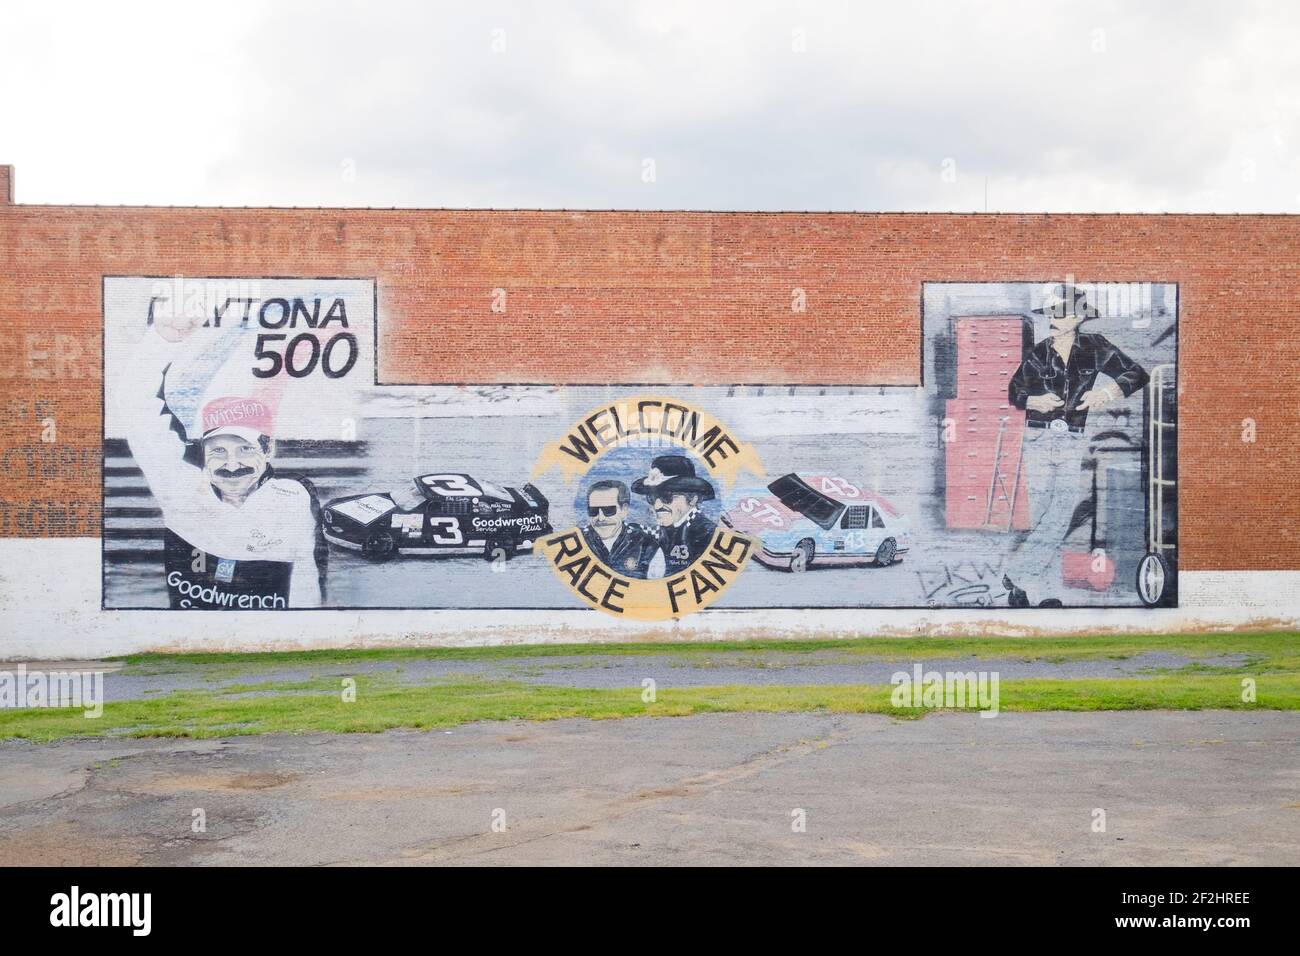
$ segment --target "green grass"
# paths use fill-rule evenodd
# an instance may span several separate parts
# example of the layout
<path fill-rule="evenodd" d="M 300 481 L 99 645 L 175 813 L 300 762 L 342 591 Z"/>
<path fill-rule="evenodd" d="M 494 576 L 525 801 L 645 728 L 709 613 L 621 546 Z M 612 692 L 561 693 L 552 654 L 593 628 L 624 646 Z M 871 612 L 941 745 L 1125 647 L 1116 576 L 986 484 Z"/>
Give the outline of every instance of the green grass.
<path fill-rule="evenodd" d="M 328 665 L 370 661 L 435 660 L 483 660 L 599 656 L 681 656 L 697 667 L 701 658 L 737 653 L 760 655 L 765 653 L 806 654 L 831 651 L 849 658 L 883 660 L 921 660 L 942 657 L 972 657 L 1059 661 L 1089 659 L 1123 659 L 1149 651 L 1167 651 L 1195 657 L 1240 653 L 1281 670 L 1300 670 L 1300 634 L 1293 632 L 1245 634 L 1214 633 L 1072 637 L 934 637 L 554 644 L 453 648 L 381 648 L 240 653 L 142 654 L 117 658 L 133 673 L 167 673 L 197 665 L 229 672 L 261 670 L 285 665 Z"/>
<path fill-rule="evenodd" d="M 660 690 L 655 703 L 643 703 L 640 688 L 604 690 L 564 688 L 507 681 L 459 681 L 428 684 L 401 684 L 383 675 L 357 678 L 356 702 L 343 702 L 338 678 L 255 685 L 219 690 L 178 691 L 161 697 L 106 704 L 100 719 L 86 719 L 80 711 L 46 709 L 0 710 L 0 736 L 45 741 L 71 736 L 210 737 L 268 733 L 375 732 L 397 728 L 427 730 L 486 720 L 586 718 L 666 717 L 725 712 L 879 713 L 902 719 L 921 717 L 933 711 L 892 707 L 889 686 L 729 686 Z M 1242 703 L 1239 675 L 1193 674 L 1141 678 L 1061 680 L 1033 679 L 1001 682 L 1001 711 L 1177 709 L 1267 709 L 1300 710 L 1300 674 L 1262 674 L 1257 677 L 1258 703 Z M 262 692 L 258 697 L 238 696 L 252 690 Z"/>
<path fill-rule="evenodd" d="M 1127 658 L 1157 650 L 1188 658 L 1182 666 L 1149 669 L 1134 677 L 1086 679 L 1025 679 L 1000 682 L 1002 711 L 1170 709 L 1300 709 L 1300 633 L 1202 634 L 1048 638 L 1001 637 L 812 639 L 807 640 L 540 645 L 472 648 L 351 649 L 251 654 L 137 655 L 121 659 L 125 675 L 173 675 L 215 686 L 197 690 L 179 690 L 106 705 L 100 719 L 86 719 L 80 711 L 49 709 L 0 710 L 0 736 L 45 741 L 64 737 L 118 735 L 207 737 L 265 733 L 374 732 L 394 728 L 435 729 L 481 720 L 656 717 L 723 712 L 881 713 L 905 720 L 930 712 L 892 707 L 889 686 L 725 686 L 661 689 L 654 704 L 642 703 L 640 689 L 587 689 L 546 686 L 513 679 L 455 679 L 418 684 L 401 680 L 402 663 L 424 660 L 515 661 L 512 676 L 531 676 L 551 658 L 565 657 L 564 667 L 607 666 L 611 656 L 652 656 L 699 670 L 720 666 L 766 667 L 776 671 L 806 663 L 848 663 L 885 660 L 902 664 L 939 658 L 1065 661 Z M 356 674 L 357 700 L 344 703 L 340 677 L 319 673 L 371 662 L 396 664 L 382 672 Z M 306 671 L 309 679 L 231 683 L 241 675 L 262 675 L 288 668 Z M 1257 680 L 1257 702 L 1240 701 L 1243 676 Z M 1243 663 L 1223 663 L 1221 655 L 1236 655 Z"/>

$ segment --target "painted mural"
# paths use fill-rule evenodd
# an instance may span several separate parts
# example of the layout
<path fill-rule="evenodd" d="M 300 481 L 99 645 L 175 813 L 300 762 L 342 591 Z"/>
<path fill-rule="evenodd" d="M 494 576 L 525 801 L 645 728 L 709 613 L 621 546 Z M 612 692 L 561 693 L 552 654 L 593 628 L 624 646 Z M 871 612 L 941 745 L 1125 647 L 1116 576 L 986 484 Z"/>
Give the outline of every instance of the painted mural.
<path fill-rule="evenodd" d="M 559 470 L 568 484 L 581 475 L 576 511 L 586 513 L 585 523 L 544 540 L 543 551 L 563 583 L 590 606 L 620 616 L 646 620 L 670 619 L 712 605 L 731 586 L 762 541 L 728 523 L 719 503 L 743 471 L 759 478 L 765 473 L 757 452 L 706 411 L 667 396 L 639 396 L 605 405 L 583 416 L 562 439 L 545 447 L 534 471 Z M 632 495 L 643 501 L 651 521 L 645 523 L 629 520 Z"/>
<path fill-rule="evenodd" d="M 230 279 L 105 277 L 104 607 L 271 610 L 399 608 L 584 608 L 622 618 L 658 620 L 716 608 L 1168 607 L 1177 603 L 1177 288 L 1169 283 L 925 283 L 921 289 L 920 386 L 473 386 L 376 386 L 376 287 L 369 279 Z"/>
<path fill-rule="evenodd" d="M 941 423 L 943 456 L 935 471 L 941 477 L 942 523 L 923 588 L 935 605 L 1005 603 L 1012 607 L 1171 605 L 1176 602 L 1177 530 L 1176 432 L 1177 288 L 1171 284 L 1050 282 L 1039 284 L 928 284 L 923 291 L 927 373 L 934 381 L 930 411 Z"/>

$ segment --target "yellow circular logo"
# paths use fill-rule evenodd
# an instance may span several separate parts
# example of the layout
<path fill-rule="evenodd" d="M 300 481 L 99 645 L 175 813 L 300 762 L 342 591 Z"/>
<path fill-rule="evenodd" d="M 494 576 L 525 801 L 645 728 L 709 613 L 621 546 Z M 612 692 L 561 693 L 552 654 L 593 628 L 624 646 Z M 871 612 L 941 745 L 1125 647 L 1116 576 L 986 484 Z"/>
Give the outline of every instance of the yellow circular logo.
<path fill-rule="evenodd" d="M 621 399 L 587 413 L 559 440 L 546 444 L 535 466 L 533 478 L 558 469 L 567 486 L 576 488 L 575 504 L 580 524 L 539 539 L 538 548 L 563 584 L 589 606 L 619 617 L 642 620 L 661 620 L 680 617 L 714 604 L 739 575 L 761 541 L 727 525 L 720 505 L 743 469 L 761 477 L 765 473 L 756 451 L 707 411 L 675 398 L 654 395 Z"/>

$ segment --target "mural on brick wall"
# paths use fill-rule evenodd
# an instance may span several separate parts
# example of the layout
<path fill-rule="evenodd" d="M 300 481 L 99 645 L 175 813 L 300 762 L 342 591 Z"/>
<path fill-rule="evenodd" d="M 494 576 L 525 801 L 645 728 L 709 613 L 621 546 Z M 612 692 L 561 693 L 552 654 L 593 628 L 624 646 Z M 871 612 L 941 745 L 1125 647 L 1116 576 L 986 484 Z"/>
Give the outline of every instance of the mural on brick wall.
<path fill-rule="evenodd" d="M 638 396 L 619 400 L 584 414 L 559 441 L 545 445 L 535 472 L 558 470 L 569 487 L 580 477 L 574 508 L 582 524 L 542 541 L 543 552 L 564 584 L 592 607 L 622 616 L 653 620 L 676 617 L 715 604 L 736 579 L 762 540 L 737 528 L 722 510 L 722 499 L 742 473 L 761 478 L 765 471 L 756 449 L 705 410 L 669 396 Z M 632 518 L 632 496 L 642 502 L 648 519 L 643 523 Z"/>
<path fill-rule="evenodd" d="M 105 277 L 104 607 L 202 609 L 575 608 L 643 621 L 670 618 L 710 608 L 1168 606 L 1177 601 L 1176 353 L 1177 291 L 1174 285 L 1053 281 L 1026 283 L 927 283 L 922 287 L 920 386 L 388 386 L 375 384 L 377 289 L 369 279 Z"/>
<path fill-rule="evenodd" d="M 924 290 L 925 374 L 934 381 L 930 412 L 941 421 L 941 521 L 936 519 L 929 559 L 917 568 L 927 600 L 937 605 L 1006 603 L 1013 607 L 1165 605 L 1176 603 L 1177 530 L 1176 435 L 1177 289 L 1172 284 L 1051 282 L 1039 284 L 928 284 Z"/>

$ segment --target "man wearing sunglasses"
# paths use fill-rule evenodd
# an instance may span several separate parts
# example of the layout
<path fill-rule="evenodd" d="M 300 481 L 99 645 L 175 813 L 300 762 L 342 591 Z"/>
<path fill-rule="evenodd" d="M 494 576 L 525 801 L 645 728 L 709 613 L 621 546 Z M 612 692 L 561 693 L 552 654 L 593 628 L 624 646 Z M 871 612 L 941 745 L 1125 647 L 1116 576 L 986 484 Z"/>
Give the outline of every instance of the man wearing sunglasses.
<path fill-rule="evenodd" d="M 587 493 L 588 524 L 581 529 L 588 545 L 600 561 L 613 571 L 634 578 L 658 578 L 664 574 L 664 558 L 660 552 L 658 538 L 654 531 L 642 525 L 626 521 L 630 500 L 628 485 L 616 480 L 602 480 L 592 484 Z"/>

